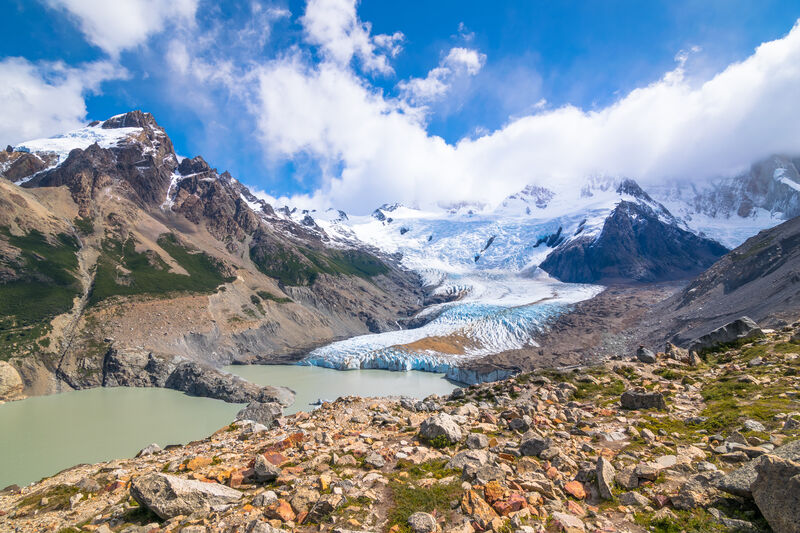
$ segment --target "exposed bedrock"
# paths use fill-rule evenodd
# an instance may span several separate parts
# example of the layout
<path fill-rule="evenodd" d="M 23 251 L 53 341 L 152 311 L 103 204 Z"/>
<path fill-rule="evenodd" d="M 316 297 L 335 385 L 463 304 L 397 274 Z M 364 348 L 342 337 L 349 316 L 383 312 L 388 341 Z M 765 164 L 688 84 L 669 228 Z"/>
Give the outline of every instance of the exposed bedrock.
<path fill-rule="evenodd" d="M 223 372 L 208 365 L 198 363 L 181 357 L 158 354 L 142 350 L 130 350 L 122 351 L 112 348 L 105 355 L 103 367 L 103 386 L 162 387 L 184 392 L 190 395 L 213 398 L 232 403 L 267 402 L 277 402 L 284 406 L 292 405 L 295 393 L 287 387 L 260 386 L 249 382 L 235 375 Z"/>

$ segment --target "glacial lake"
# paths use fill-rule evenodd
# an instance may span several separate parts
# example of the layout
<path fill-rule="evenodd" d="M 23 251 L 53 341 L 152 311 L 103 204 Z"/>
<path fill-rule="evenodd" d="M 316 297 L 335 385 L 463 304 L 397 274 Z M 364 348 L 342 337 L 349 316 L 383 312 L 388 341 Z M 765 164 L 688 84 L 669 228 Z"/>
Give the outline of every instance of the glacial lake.
<path fill-rule="evenodd" d="M 93 463 L 132 456 L 153 441 L 163 447 L 169 444 L 181 444 L 204 438 L 231 422 L 242 406 L 206 398 L 191 397 L 176 391 L 153 388 L 119 388 L 90 389 L 32 398 L 0 405 L 0 488 L 13 484 L 25 485 L 77 464 Z M 434 393 L 447 394 L 456 387 L 438 374 L 419 372 L 393 372 L 378 370 L 340 371 L 308 366 L 281 365 L 277 366 L 230 366 L 225 369 L 261 385 L 286 385 L 297 392 L 296 403 L 286 410 L 287 414 L 314 408 L 308 404 L 319 399 L 333 400 L 344 395 L 377 396 L 402 395 L 422 398 Z"/>

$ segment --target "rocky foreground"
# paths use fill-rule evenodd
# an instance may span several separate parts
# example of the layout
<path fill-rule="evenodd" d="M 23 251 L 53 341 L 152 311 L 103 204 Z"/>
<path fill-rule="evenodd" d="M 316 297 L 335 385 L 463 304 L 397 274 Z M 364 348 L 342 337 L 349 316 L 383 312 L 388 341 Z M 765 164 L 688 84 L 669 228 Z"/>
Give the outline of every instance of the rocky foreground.
<path fill-rule="evenodd" d="M 268 533 L 280 530 L 357 532 L 592 531 L 613 532 L 800 531 L 800 372 L 800 322 L 779 332 L 759 330 L 745 320 L 704 341 L 738 340 L 689 353 L 668 344 L 665 354 L 642 349 L 633 357 L 621 357 L 599 366 L 560 372 L 540 372 L 457 390 L 448 398 L 431 396 L 425 400 L 342 398 L 310 412 L 283 417 L 274 405 L 251 404 L 238 421 L 205 439 L 185 446 L 147 447 L 137 458 L 77 466 L 26 488 L 10 487 L 0 492 L 0 531 L 114 532 L 231 532 Z"/>

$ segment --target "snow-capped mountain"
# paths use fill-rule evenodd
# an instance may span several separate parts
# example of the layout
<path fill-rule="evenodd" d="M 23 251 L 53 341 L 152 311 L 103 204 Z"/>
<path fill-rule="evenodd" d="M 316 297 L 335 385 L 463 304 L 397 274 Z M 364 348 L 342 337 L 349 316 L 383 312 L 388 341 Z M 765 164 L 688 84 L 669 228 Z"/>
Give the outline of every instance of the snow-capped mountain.
<path fill-rule="evenodd" d="M 721 178 L 700 185 L 689 182 L 676 182 L 650 189 L 651 194 L 696 232 L 707 235 L 732 248 L 739 245 L 758 231 L 772 227 L 784 221 L 800 215 L 800 158 L 775 155 L 753 164 L 749 170 L 733 177 Z"/>
<path fill-rule="evenodd" d="M 182 233 L 189 222 L 215 240 L 198 240 L 197 247 L 224 256 L 247 279 L 271 279 L 288 298 L 357 332 L 360 326 L 373 333 L 318 347 L 305 357 L 305 363 L 340 368 L 424 369 L 454 373 L 462 363 L 494 353 L 535 345 L 549 323 L 576 302 L 592 297 L 609 281 L 644 282 L 690 278 L 713 263 L 731 247 L 766 226 L 799 212 L 800 185 L 796 160 L 776 157 L 754 166 L 748 174 L 702 187 L 666 186 L 646 192 L 631 179 L 594 176 L 557 189 L 531 184 L 494 207 L 480 204 L 457 204 L 429 210 L 390 202 L 365 215 L 352 215 L 336 209 L 321 211 L 272 206 L 226 172 L 219 173 L 198 156 L 190 159 L 176 156 L 168 137 L 149 114 L 134 111 L 56 138 L 26 142 L 0 155 L 0 174 L 25 188 L 67 186 L 81 217 L 96 217 L 106 209 L 107 223 L 116 225 L 116 203 L 121 197 L 137 207 L 129 212 L 154 219 L 133 235 L 142 243 L 154 240 L 151 228 L 163 224 Z M 418 288 L 405 285 L 407 273 L 394 273 L 383 264 L 398 264 L 418 274 L 425 286 L 423 310 L 399 324 L 387 313 L 401 298 L 407 311 Z M 272 326 L 258 330 L 273 349 L 282 334 Z M 340 278 L 343 274 L 372 280 L 351 291 Z M 236 304 L 244 310 L 253 297 Z M 186 238 L 201 238 L 190 231 Z"/>

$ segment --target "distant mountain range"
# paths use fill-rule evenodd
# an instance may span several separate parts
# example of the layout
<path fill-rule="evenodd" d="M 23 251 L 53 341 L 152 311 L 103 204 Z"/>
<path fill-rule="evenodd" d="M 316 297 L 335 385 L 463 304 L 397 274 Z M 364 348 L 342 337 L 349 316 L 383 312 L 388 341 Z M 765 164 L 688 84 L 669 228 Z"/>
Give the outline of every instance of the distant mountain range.
<path fill-rule="evenodd" d="M 748 173 L 699 185 L 676 183 L 645 191 L 632 179 L 589 177 L 562 191 L 532 184 L 495 207 L 461 204 L 428 211 L 398 204 L 383 205 L 368 215 L 355 215 L 332 209 L 322 212 L 270 205 L 226 172 L 219 173 L 201 157 L 183 158 L 176 154 L 170 138 L 149 113 L 132 111 L 57 137 L 26 142 L 0 152 L 0 360 L 10 361 L 24 379 L 27 394 L 50 393 L 62 387 L 82 388 L 102 384 L 108 351 L 145 350 L 215 364 L 292 359 L 330 341 L 422 323 L 416 313 L 426 305 L 471 297 L 485 304 L 531 304 L 525 283 L 541 280 L 587 283 L 642 283 L 689 279 L 706 270 L 729 250 L 760 230 L 800 214 L 800 159 L 776 155 L 753 165 Z"/>

